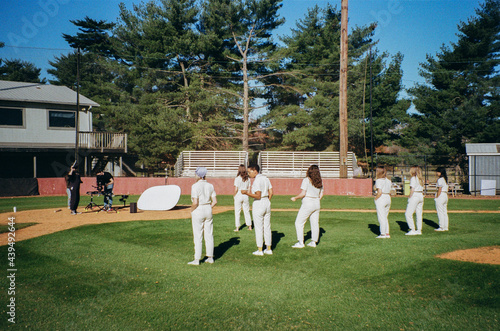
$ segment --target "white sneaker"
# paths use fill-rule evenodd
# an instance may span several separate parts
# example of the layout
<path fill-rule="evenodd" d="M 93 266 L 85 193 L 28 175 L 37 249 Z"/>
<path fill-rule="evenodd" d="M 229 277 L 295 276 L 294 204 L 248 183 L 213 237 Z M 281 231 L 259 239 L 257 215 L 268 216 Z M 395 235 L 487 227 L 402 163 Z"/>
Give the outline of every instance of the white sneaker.
<path fill-rule="evenodd" d="M 264 255 L 263 251 L 260 251 L 258 250 L 254 252 L 251 254 L 258 256 L 263 256 Z"/>
<path fill-rule="evenodd" d="M 271 249 L 265 249 L 263 253 L 267 255 L 273 255 L 273 253 Z"/>
<path fill-rule="evenodd" d="M 390 238 L 390 235 L 382 234 L 376 237 L 377 239 L 381 239 Z"/>
<path fill-rule="evenodd" d="M 315 241 L 312 241 L 308 243 L 307 246 L 310 247 L 316 247 L 317 246 Z"/>
<path fill-rule="evenodd" d="M 188 262 L 188 265 L 199 265 L 200 264 L 199 260 L 195 260 L 197 259 L 194 260 L 190 262 Z"/>
<path fill-rule="evenodd" d="M 208 263 L 213 264 L 214 263 L 214 259 L 212 257 L 208 257 L 205 261 L 205 263 Z"/>
<path fill-rule="evenodd" d="M 406 235 L 411 236 L 419 234 L 416 232 L 418 231 L 412 230 L 411 230 L 404 235 Z"/>
<path fill-rule="evenodd" d="M 449 231 L 447 229 L 439 228 L 434 230 L 437 231 L 441 231 L 439 232 L 444 231 Z"/>
<path fill-rule="evenodd" d="M 290 247 L 295 248 L 303 248 L 306 246 L 302 243 L 298 242 L 292 246 Z"/>
<path fill-rule="evenodd" d="M 422 234 L 421 230 L 416 230 L 415 233 L 417 235 L 421 235 Z"/>

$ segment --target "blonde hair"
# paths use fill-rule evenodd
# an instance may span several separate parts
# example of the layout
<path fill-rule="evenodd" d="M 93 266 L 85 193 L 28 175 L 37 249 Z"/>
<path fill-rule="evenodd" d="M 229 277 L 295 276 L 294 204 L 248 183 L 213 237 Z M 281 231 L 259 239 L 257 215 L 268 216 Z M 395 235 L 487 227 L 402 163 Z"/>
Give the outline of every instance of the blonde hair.
<path fill-rule="evenodd" d="M 382 178 L 386 178 L 387 172 L 385 168 L 386 167 L 380 166 L 378 166 L 376 170 L 376 179 Z"/>
<path fill-rule="evenodd" d="M 423 186 L 422 172 L 420 167 L 418 166 L 412 166 L 410 170 L 410 174 L 412 177 L 416 176 L 420 184 L 421 185 Z"/>

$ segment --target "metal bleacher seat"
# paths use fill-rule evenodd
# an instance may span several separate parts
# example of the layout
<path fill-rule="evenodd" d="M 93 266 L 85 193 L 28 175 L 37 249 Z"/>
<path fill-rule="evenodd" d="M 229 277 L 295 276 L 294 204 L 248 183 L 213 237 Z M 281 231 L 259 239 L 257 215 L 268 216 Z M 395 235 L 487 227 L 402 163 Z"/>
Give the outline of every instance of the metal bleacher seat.
<path fill-rule="evenodd" d="M 315 164 L 319 166 L 323 178 L 340 178 L 340 152 L 295 152 L 273 151 L 259 152 L 259 164 L 261 168 L 261 173 L 269 177 L 294 178 L 300 178 L 305 177 L 307 170 L 311 164 Z M 354 153 L 348 152 L 347 158 L 348 172 L 348 178 L 353 178 L 354 168 L 357 168 L 357 161 Z"/>
<path fill-rule="evenodd" d="M 248 165 L 248 153 L 243 151 L 182 151 L 175 165 L 175 177 L 194 177 L 196 168 L 201 166 L 206 167 L 208 171 L 207 176 L 212 177 L 236 177 L 239 164 Z"/>

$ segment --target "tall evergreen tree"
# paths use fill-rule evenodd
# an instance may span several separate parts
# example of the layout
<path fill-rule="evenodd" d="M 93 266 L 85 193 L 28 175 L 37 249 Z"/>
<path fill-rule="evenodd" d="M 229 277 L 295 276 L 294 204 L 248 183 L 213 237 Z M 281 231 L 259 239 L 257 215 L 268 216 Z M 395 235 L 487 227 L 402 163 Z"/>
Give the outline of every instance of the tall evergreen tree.
<path fill-rule="evenodd" d="M 341 14 L 336 7 L 329 5 L 322 9 L 318 6 L 311 8 L 305 15 L 304 19 L 298 21 L 297 28 L 292 30 L 292 36 L 282 38 L 286 48 L 282 49 L 283 65 L 291 75 L 280 77 L 275 84 L 281 86 L 273 89 L 268 96 L 271 107 L 270 113 L 266 117 L 272 140 L 268 147 L 298 150 L 338 150 L 339 138 L 339 74 Z M 369 47 L 373 45 L 372 36 L 375 25 L 363 27 L 354 27 L 349 37 L 348 111 L 349 150 L 354 151 L 358 156 L 366 153 L 366 135 L 369 117 L 368 107 L 369 97 L 368 89 L 369 83 Z M 398 94 L 401 90 L 401 56 L 397 55 L 391 64 L 386 68 L 385 60 L 387 54 L 377 55 L 374 50 L 373 72 L 374 76 L 374 122 L 377 122 L 376 132 L 378 144 L 388 143 L 390 136 L 386 133 L 402 121 L 409 102 L 399 104 Z"/>
<path fill-rule="evenodd" d="M 471 18 L 466 22 L 461 22 L 458 27 L 458 41 L 447 47 L 443 46 L 435 57 L 428 55 L 426 62 L 421 64 L 421 76 L 426 79 L 426 84 L 419 84 L 410 90 L 418 114 L 413 116 L 417 119 L 415 128 L 410 128 L 417 138 L 413 147 L 423 153 L 444 156 L 441 160 L 443 162 L 450 157 L 456 159 L 465 153 L 465 142 L 498 142 L 500 138 L 500 79 L 498 68 L 500 61 L 500 0 L 487 0 L 476 11 L 476 16 Z"/>
<path fill-rule="evenodd" d="M 40 78 L 41 69 L 36 67 L 33 63 L 28 62 L 17 59 L 8 60 L 0 59 L 0 80 L 14 81 L 23 82 L 29 82 L 45 84 L 46 80 L 45 78 L 41 79 Z"/>
<path fill-rule="evenodd" d="M 224 68 L 228 76 L 227 80 L 219 86 L 220 91 L 236 100 L 231 107 L 233 111 L 241 116 L 242 120 L 241 137 L 243 150 L 249 151 L 250 121 L 250 115 L 253 110 L 260 106 L 256 104 L 255 99 L 263 94 L 260 84 L 265 84 L 265 76 L 271 73 L 266 63 L 277 46 L 271 38 L 272 32 L 283 23 L 285 19 L 279 18 L 278 11 L 282 6 L 282 0 L 206 0 L 204 4 L 204 11 L 201 19 L 203 31 L 212 33 L 219 36 L 222 40 Z"/>

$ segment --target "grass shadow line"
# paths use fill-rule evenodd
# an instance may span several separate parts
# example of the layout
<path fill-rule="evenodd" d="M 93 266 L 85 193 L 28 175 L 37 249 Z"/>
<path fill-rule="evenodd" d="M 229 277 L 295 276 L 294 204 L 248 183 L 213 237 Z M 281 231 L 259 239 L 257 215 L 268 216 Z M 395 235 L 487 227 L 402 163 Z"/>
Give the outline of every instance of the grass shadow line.
<path fill-rule="evenodd" d="M 233 237 L 228 240 L 224 242 L 221 243 L 215 247 L 214 248 L 214 259 L 218 259 L 220 258 L 232 247 L 240 244 L 240 238 L 236 237 Z"/>
<path fill-rule="evenodd" d="M 305 235 L 304 238 L 304 242 L 309 241 L 307 240 L 312 239 L 312 231 L 308 231 Z M 323 235 L 327 231 L 323 228 L 320 228 L 319 234 L 318 243 L 320 242 Z"/>
<path fill-rule="evenodd" d="M 373 224 L 369 224 L 368 227 L 372 233 L 378 236 L 379 234 L 380 236 L 380 229 L 379 225 Z"/>
<path fill-rule="evenodd" d="M 277 231 L 272 231 L 272 246 L 271 246 L 273 250 L 276 248 L 281 239 L 281 238 L 285 237 L 285 234 Z"/>
<path fill-rule="evenodd" d="M 427 219 L 424 218 L 423 220 L 423 224 L 424 223 L 429 226 L 435 229 L 439 228 L 439 224 L 438 224 L 435 222 L 431 220 Z"/>
<path fill-rule="evenodd" d="M 402 221 L 398 221 L 396 222 L 399 226 L 400 227 L 400 231 L 401 231 L 405 233 L 407 233 L 410 229 L 407 223 L 408 222 Z"/>

